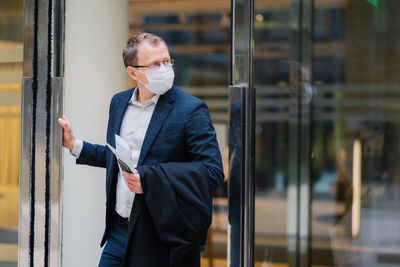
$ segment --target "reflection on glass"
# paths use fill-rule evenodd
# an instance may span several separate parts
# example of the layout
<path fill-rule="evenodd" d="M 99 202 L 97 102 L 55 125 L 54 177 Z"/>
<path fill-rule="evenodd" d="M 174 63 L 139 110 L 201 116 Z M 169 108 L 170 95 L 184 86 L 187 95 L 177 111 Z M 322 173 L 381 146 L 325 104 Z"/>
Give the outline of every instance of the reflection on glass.
<path fill-rule="evenodd" d="M 400 1 L 371 1 L 348 1 L 346 6 L 324 9 L 316 12 L 314 21 L 315 47 L 326 45 L 330 47 L 330 52 L 320 56 L 314 50 L 314 79 L 317 90 L 313 123 L 312 158 L 312 264 L 328 266 L 396 266 L 400 264 L 400 138 L 400 108 L 400 75 L 400 38 L 398 27 L 400 21 L 397 14 L 400 7 Z"/>
<path fill-rule="evenodd" d="M 289 119 L 291 98 L 289 87 L 290 47 L 290 31 L 289 27 L 290 7 L 288 3 L 283 4 L 278 1 L 271 4 L 272 1 L 256 0 L 255 7 L 254 36 L 255 40 L 254 53 L 254 82 L 256 90 L 256 124 L 255 129 L 256 141 L 255 164 L 255 262 L 256 266 L 287 266 L 288 260 L 287 249 L 289 241 L 287 237 L 288 219 L 288 180 L 290 167 L 297 162 L 292 162 L 289 154 L 290 146 L 293 141 L 290 137 L 290 126 Z M 292 106 L 296 107 L 295 101 Z"/>
<path fill-rule="evenodd" d="M 132 0 L 130 4 L 131 17 L 130 26 L 130 35 L 140 32 L 152 32 L 162 37 L 169 46 L 171 57 L 175 59 L 174 67 L 175 75 L 175 85 L 189 93 L 200 98 L 206 102 L 210 110 L 210 115 L 217 133 L 217 137 L 224 163 L 225 177 L 228 177 L 228 89 L 230 73 L 230 2 L 201 1 L 192 0 L 188 1 L 146 1 Z M 212 225 L 209 231 L 206 250 L 202 255 L 202 266 L 226 266 L 227 240 L 227 181 L 221 188 L 214 192 L 213 198 L 214 210 Z M 211 12 L 209 6 L 215 7 Z"/>
<path fill-rule="evenodd" d="M 18 250 L 18 215 L 20 144 L 20 105 L 21 99 L 20 86 L 22 74 L 22 24 L 23 20 L 22 16 L 23 12 L 22 5 L 23 1 L 14 1 L 8 0 L 0 2 L 0 266 L 17 266 Z"/>
<path fill-rule="evenodd" d="M 313 84 L 317 94 L 311 106 L 311 117 L 310 186 L 312 191 L 311 204 L 311 244 L 310 248 L 311 266 L 394 266 L 400 263 L 400 142 L 399 106 L 400 99 L 400 52 L 398 28 L 400 21 L 396 12 L 400 7 L 400 1 L 346 1 L 336 0 L 327 4 L 322 1 L 314 1 L 313 24 Z M 255 5 L 255 86 L 257 91 L 256 108 L 256 217 L 256 265 L 267 266 L 290 266 L 290 224 L 297 223 L 305 214 L 300 214 L 294 221 L 289 219 L 290 209 L 296 209 L 302 193 L 298 187 L 299 197 L 293 204 L 289 199 L 291 192 L 288 182 L 299 158 L 290 151 L 298 136 L 291 135 L 290 120 L 291 110 L 296 109 L 297 101 L 291 97 L 288 89 L 289 57 L 291 49 L 300 49 L 290 45 L 289 17 L 294 7 L 283 1 L 270 1 L 256 0 Z M 296 251 L 297 257 L 302 252 Z"/>
<path fill-rule="evenodd" d="M 305 214 L 288 218 L 298 207 L 299 195 L 292 199 L 293 192 L 301 189 L 292 187 L 289 182 L 297 172 L 299 157 L 294 148 L 298 140 L 292 129 L 298 103 L 289 86 L 289 77 L 292 51 L 301 49 L 291 43 L 294 25 L 290 24 L 291 15 L 302 10 L 290 3 L 313 2 L 313 51 L 311 79 L 316 93 L 314 101 L 306 104 L 311 106 L 310 124 L 302 123 L 303 130 L 308 126 L 311 134 L 310 165 L 300 168 L 309 168 L 311 195 L 311 242 L 308 253 L 311 266 L 395 266 L 400 264 L 400 85 L 400 37 L 398 28 L 400 18 L 397 14 L 400 9 L 400 1 L 376 0 L 289 1 L 277 0 L 255 0 L 254 43 L 254 82 L 256 90 L 256 129 L 255 175 L 256 187 L 255 216 L 255 266 L 291 266 L 291 257 L 300 256 L 300 251 L 290 251 L 292 238 L 298 238 L 298 222 Z M 210 107 L 212 119 L 217 130 L 227 172 L 226 136 L 228 115 L 227 86 L 229 82 L 229 47 L 230 39 L 229 18 L 230 6 L 219 1 L 185 1 L 146 1 L 132 0 L 131 5 L 131 34 L 140 31 L 154 32 L 162 36 L 170 46 L 172 55 L 175 59 L 176 85 L 205 100 Z M 226 265 L 227 187 L 214 194 L 215 211 L 207 248 L 203 258 L 204 266 Z M 207 7 L 216 5 L 212 13 Z"/>

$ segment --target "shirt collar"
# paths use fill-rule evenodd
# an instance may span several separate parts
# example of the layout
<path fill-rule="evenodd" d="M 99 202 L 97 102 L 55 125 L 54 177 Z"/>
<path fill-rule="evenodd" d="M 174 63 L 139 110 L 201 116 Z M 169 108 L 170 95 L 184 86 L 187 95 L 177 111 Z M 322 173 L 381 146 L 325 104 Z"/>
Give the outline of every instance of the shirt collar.
<path fill-rule="evenodd" d="M 146 101 L 144 105 L 140 103 L 137 99 L 138 87 L 136 87 L 129 102 L 130 103 L 136 106 L 145 107 L 155 104 L 157 104 L 158 100 L 160 96 L 160 95 L 157 94 L 155 95 L 150 99 Z"/>

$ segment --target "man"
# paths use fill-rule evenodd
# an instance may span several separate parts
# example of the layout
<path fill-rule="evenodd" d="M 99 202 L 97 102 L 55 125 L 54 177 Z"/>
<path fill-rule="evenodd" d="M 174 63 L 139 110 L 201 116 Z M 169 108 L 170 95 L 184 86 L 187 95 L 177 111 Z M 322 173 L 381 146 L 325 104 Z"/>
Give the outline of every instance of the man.
<path fill-rule="evenodd" d="M 160 37 L 149 33 L 142 33 L 129 38 L 123 50 L 123 59 L 128 75 L 137 82 L 137 87 L 117 94 L 111 100 L 107 133 L 107 142 L 115 147 L 115 134 L 119 135 L 128 142 L 132 153 L 131 158 L 138 167 L 131 173 L 122 171 L 111 151 L 106 146 L 91 144 L 75 138 L 67 118 L 59 119 L 59 123 L 63 128 L 63 146 L 69 149 L 77 159 L 77 163 L 106 168 L 106 191 L 107 195 L 106 214 L 106 227 L 101 245 L 106 243 L 99 263 L 99 267 L 118 266 L 122 265 L 139 267 L 180 266 L 200 266 L 200 252 L 205 240 L 205 233 L 210 223 L 211 205 L 210 190 L 219 186 L 224 180 L 221 159 L 215 132 L 210 119 L 208 109 L 204 102 L 173 86 L 174 72 L 172 67 L 173 61 L 170 57 L 167 46 Z"/>

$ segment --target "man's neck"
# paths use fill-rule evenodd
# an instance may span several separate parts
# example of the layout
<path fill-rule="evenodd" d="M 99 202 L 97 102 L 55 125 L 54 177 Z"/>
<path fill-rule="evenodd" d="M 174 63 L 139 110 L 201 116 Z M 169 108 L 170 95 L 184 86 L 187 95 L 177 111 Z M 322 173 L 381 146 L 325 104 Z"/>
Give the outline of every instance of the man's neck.
<path fill-rule="evenodd" d="M 137 97 L 137 101 L 144 105 L 146 102 L 147 101 L 151 99 L 155 94 L 149 90 L 145 87 L 138 84 Z"/>

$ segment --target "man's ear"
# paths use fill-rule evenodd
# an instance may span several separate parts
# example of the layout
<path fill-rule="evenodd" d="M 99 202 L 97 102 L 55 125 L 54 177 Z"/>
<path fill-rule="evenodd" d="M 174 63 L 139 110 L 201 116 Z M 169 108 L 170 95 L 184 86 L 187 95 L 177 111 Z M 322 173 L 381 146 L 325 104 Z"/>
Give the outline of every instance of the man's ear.
<path fill-rule="evenodd" d="M 137 79 L 136 72 L 135 68 L 131 66 L 128 66 L 126 69 L 127 72 L 130 77 L 135 80 Z"/>

